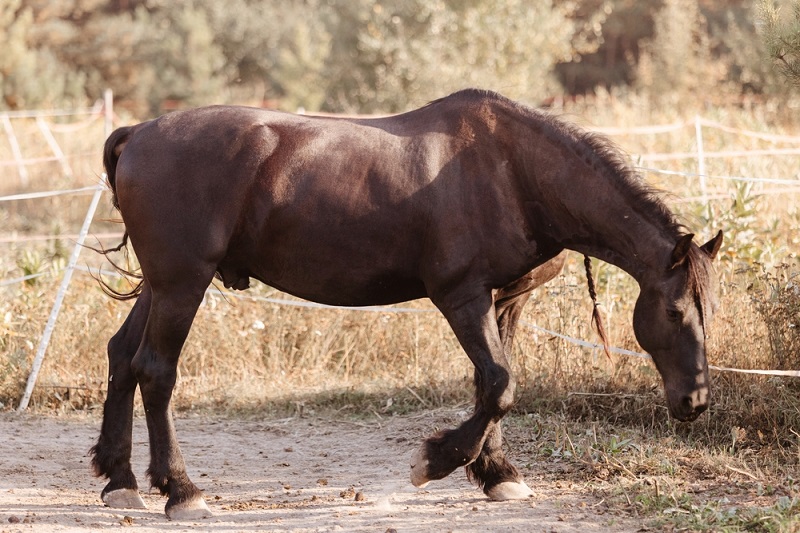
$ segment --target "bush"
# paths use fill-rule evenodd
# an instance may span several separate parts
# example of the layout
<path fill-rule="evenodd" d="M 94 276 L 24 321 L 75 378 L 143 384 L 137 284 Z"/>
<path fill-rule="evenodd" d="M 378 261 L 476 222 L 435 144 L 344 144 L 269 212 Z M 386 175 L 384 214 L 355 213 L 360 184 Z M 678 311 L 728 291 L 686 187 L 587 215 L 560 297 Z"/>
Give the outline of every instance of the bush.
<path fill-rule="evenodd" d="M 800 268 L 784 263 L 770 270 L 765 269 L 751 288 L 751 297 L 758 311 L 766 324 L 769 336 L 769 340 L 776 368 L 781 369 L 800 369 Z"/>

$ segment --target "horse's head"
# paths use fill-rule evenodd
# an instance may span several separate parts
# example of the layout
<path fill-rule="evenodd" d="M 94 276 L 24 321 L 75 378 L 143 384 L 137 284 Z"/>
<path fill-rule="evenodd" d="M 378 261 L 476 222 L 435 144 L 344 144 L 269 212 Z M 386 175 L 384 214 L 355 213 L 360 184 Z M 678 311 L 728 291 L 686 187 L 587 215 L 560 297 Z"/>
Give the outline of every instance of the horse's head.
<path fill-rule="evenodd" d="M 640 345 L 650 354 L 664 382 L 669 410 L 672 416 L 683 421 L 695 420 L 708 406 L 710 398 L 709 380 L 705 346 L 707 329 L 718 305 L 715 278 L 711 264 L 722 243 L 722 231 L 700 248 L 692 242 L 693 235 L 686 235 L 677 242 L 666 266 L 640 280 L 641 291 L 635 307 L 633 323 L 636 337 Z"/>

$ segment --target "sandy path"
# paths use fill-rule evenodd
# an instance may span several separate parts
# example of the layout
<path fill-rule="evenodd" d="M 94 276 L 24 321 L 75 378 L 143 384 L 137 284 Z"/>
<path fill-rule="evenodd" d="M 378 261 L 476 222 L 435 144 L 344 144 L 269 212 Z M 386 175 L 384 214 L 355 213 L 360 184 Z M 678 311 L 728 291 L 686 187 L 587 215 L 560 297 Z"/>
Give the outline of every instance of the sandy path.
<path fill-rule="evenodd" d="M 537 474 L 537 464 L 530 458 L 516 456 L 517 464 L 527 464 L 526 479 L 536 495 L 528 501 L 490 502 L 457 471 L 444 480 L 431 483 L 426 490 L 415 489 L 408 480 L 408 459 L 422 438 L 435 428 L 452 425 L 454 413 L 385 418 L 370 423 L 314 418 L 254 421 L 200 417 L 178 418 L 176 426 L 191 478 L 204 490 L 214 518 L 188 523 L 169 522 L 163 514 L 164 499 L 156 494 L 144 494 L 149 510 L 114 510 L 104 507 L 98 497 L 104 483 L 90 474 L 88 451 L 100 430 L 97 418 L 50 418 L 32 415 L 0 414 L 0 531 L 79 531 L 130 526 L 141 532 L 196 530 L 207 531 L 363 531 L 367 532 L 448 531 L 637 531 L 642 524 L 607 514 L 587 489 L 557 488 Z M 136 419 L 134 433 L 134 470 L 143 486 L 147 461 L 147 438 L 143 420 Z"/>

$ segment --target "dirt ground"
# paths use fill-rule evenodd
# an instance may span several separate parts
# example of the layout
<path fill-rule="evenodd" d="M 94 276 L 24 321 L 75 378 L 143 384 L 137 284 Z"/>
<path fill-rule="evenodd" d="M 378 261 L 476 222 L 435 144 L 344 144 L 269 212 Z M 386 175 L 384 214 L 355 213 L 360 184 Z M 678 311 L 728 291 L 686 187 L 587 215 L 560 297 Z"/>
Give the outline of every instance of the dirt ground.
<path fill-rule="evenodd" d="M 545 532 L 638 531 L 643 524 L 608 513 L 587 487 L 551 483 L 539 470 L 535 458 L 513 456 L 536 495 L 527 501 L 491 502 L 467 481 L 461 469 L 421 490 L 409 484 L 409 458 L 422 439 L 436 429 L 452 425 L 454 413 L 437 412 L 363 422 L 319 417 L 259 421 L 188 416 L 177 418 L 176 427 L 190 476 L 204 491 L 214 517 L 194 522 L 170 522 L 163 513 L 165 499 L 154 493 L 143 494 L 148 510 L 119 510 L 104 507 L 98 496 L 105 483 L 91 475 L 88 451 L 97 438 L 100 422 L 98 417 L 51 418 L 37 415 L 0 413 L 0 532 L 67 532 L 130 527 L 142 532 L 195 530 L 202 531 L 382 532 L 506 531 Z M 134 420 L 134 470 L 142 487 L 148 485 L 144 475 L 149 456 L 144 419 Z"/>

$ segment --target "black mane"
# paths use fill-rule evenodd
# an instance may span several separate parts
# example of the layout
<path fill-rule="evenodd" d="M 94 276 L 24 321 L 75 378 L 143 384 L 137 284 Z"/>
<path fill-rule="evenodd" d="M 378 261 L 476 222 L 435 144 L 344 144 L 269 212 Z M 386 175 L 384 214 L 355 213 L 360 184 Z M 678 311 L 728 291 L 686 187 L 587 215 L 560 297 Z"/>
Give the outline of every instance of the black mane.
<path fill-rule="evenodd" d="M 631 165 L 626 153 L 606 136 L 599 133 L 588 131 L 545 111 L 526 106 L 490 90 L 469 88 L 454 93 L 449 96 L 432 101 L 425 107 L 432 106 L 446 101 L 465 101 L 477 103 L 491 102 L 512 109 L 534 121 L 548 133 L 563 140 L 563 145 L 569 147 L 579 158 L 586 161 L 622 193 L 630 197 L 632 206 L 639 212 L 649 217 L 654 217 L 659 226 L 663 227 L 676 240 L 687 233 L 685 225 L 680 222 L 662 199 L 667 193 L 647 184 L 640 173 Z"/>

